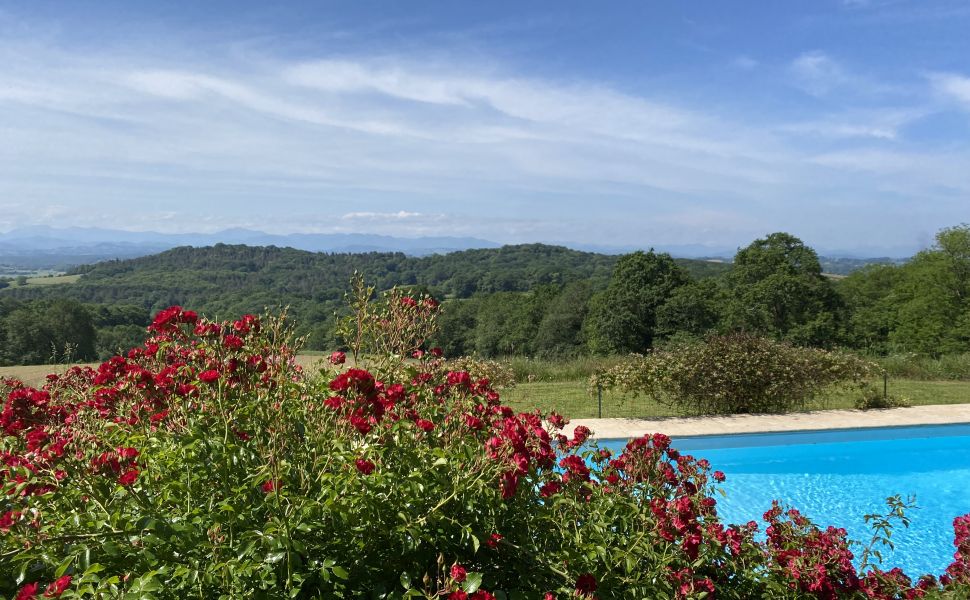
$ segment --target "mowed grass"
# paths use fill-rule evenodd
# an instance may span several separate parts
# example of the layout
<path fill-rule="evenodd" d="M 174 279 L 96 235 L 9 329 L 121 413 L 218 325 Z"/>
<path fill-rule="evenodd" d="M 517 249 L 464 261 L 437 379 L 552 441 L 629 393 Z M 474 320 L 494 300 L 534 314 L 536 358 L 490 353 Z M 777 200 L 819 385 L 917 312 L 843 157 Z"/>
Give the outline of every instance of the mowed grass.
<path fill-rule="evenodd" d="M 537 408 L 545 412 L 553 410 L 571 418 L 594 418 L 598 416 L 598 400 L 595 393 L 590 394 L 584 381 L 522 383 L 502 393 L 503 401 L 519 411 L 531 411 Z M 970 403 L 970 381 L 931 381 L 894 379 L 889 381 L 888 391 L 890 395 L 904 399 L 911 405 L 955 404 Z M 604 391 L 602 398 L 602 417 L 649 418 L 677 416 L 688 416 L 684 413 L 643 397 L 634 397 L 616 392 Z M 806 406 L 806 410 L 854 408 L 855 395 L 842 390 L 824 393 Z M 881 388 L 882 381 L 873 383 Z"/>

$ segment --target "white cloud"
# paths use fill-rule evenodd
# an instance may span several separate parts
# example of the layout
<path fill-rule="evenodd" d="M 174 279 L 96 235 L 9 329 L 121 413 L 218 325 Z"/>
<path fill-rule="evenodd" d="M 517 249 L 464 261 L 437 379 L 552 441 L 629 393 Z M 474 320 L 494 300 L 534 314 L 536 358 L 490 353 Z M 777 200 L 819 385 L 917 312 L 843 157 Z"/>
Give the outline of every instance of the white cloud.
<path fill-rule="evenodd" d="M 780 126 L 779 131 L 801 135 L 810 138 L 817 138 L 837 140 L 854 138 L 893 141 L 899 139 L 901 131 L 904 127 L 926 116 L 930 111 L 922 108 L 909 108 L 907 109 L 873 109 L 848 111 L 844 113 L 829 115 L 813 120 L 793 123 Z"/>
<path fill-rule="evenodd" d="M 406 70 L 396 66 L 392 67 L 371 66 L 345 60 L 321 60 L 288 67 L 283 73 L 283 79 L 289 83 L 335 93 L 360 92 L 375 92 L 402 99 L 437 104 L 468 105 L 468 100 L 462 96 L 468 91 L 462 81 L 451 80 Z"/>
<path fill-rule="evenodd" d="M 942 96 L 952 101 L 962 104 L 964 108 L 970 109 L 970 77 L 966 77 L 958 74 L 948 73 L 937 73 L 929 75 L 929 79 L 934 90 Z"/>
<path fill-rule="evenodd" d="M 422 213 L 412 212 L 402 210 L 394 213 L 364 212 L 352 212 L 342 215 L 340 219 L 349 220 L 392 220 L 396 221 L 426 217 Z"/>
<path fill-rule="evenodd" d="M 792 61 L 790 67 L 795 79 L 796 85 L 808 92 L 815 95 L 824 95 L 836 88 L 849 84 L 852 80 L 844 67 L 837 61 L 822 51 L 812 51 L 801 54 Z"/>

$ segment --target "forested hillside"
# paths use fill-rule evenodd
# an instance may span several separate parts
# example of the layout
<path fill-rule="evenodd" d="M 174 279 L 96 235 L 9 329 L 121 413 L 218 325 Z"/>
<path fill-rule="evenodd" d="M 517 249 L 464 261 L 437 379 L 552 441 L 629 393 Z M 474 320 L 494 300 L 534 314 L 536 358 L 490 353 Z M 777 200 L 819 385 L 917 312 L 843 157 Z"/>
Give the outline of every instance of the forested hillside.
<path fill-rule="evenodd" d="M 11 287 L 0 292 L 9 301 L 5 313 L 11 313 L 18 304 L 37 300 L 66 299 L 94 306 L 98 312 L 117 305 L 141 307 L 145 314 L 139 319 L 107 325 L 99 346 L 107 353 L 106 338 L 117 347 L 123 347 L 127 339 L 137 340 L 135 321 L 147 320 L 149 313 L 174 304 L 191 307 L 215 318 L 286 306 L 302 332 L 310 334 L 310 346 L 324 349 L 337 343 L 333 336 L 334 313 L 343 308 L 342 300 L 354 271 L 361 272 L 369 283 L 381 291 L 396 286 L 418 286 L 444 301 L 515 293 L 517 297 L 541 289 L 540 295 L 556 295 L 566 284 L 581 282 L 591 290 L 604 288 L 619 257 L 571 250 L 563 247 L 533 244 L 490 249 L 471 250 L 417 258 L 398 253 L 335 254 L 306 252 L 289 248 L 224 245 L 203 248 L 183 247 L 146 257 L 87 265 L 72 271 L 83 276 L 76 284 L 47 287 Z M 715 276 L 729 269 L 729 265 L 684 259 L 677 263 L 698 277 Z M 14 315 L 22 320 L 24 311 Z M 508 349 L 496 347 L 494 353 Z"/>
<path fill-rule="evenodd" d="M 619 257 L 538 244 L 465 251 L 416 259 L 397 253 L 333 254 L 313 253 L 286 248 L 219 245 L 205 248 L 178 248 L 149 257 L 91 265 L 75 270 L 81 277 L 75 284 L 11 287 L 0 291 L 0 360 L 7 364 L 56 356 L 63 345 L 71 345 L 78 357 L 114 352 L 136 342 L 149 313 L 177 303 L 216 319 L 285 306 L 313 349 L 333 348 L 342 343 L 334 336 L 335 314 L 345 309 L 343 298 L 355 270 L 379 291 L 406 285 L 432 295 L 443 303 L 440 334 L 434 341 L 450 356 L 473 354 L 488 356 L 518 355 L 548 357 L 644 352 L 658 345 L 698 339 L 712 333 L 745 331 L 813 347 L 846 347 L 877 354 L 912 352 L 932 356 L 970 351 L 970 227 L 965 225 L 939 231 L 935 245 L 902 264 L 871 265 L 839 280 L 826 276 L 816 252 L 788 233 L 773 233 L 739 250 L 731 264 L 677 259 L 665 254 L 639 252 Z M 93 327 L 97 340 L 87 340 Z"/>

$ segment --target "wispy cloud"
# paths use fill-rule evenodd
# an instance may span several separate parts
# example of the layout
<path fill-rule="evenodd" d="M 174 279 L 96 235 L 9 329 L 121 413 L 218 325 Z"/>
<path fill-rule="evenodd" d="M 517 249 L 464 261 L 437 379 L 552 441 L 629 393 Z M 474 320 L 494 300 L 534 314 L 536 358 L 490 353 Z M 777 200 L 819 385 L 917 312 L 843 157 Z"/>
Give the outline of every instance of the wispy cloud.
<path fill-rule="evenodd" d="M 966 109 L 970 110 L 970 77 L 952 73 L 935 73 L 928 76 L 934 90 L 943 97 L 950 101 L 954 101 Z"/>
<path fill-rule="evenodd" d="M 795 79 L 795 84 L 813 95 L 824 95 L 835 89 L 851 83 L 852 79 L 842 65 L 824 52 L 818 51 L 812 51 L 801 54 L 793 60 L 790 67 Z"/>
<path fill-rule="evenodd" d="M 902 129 L 926 116 L 931 112 L 927 109 L 921 107 L 905 109 L 878 109 L 856 110 L 838 114 L 826 115 L 816 119 L 783 125 L 779 127 L 779 131 L 804 136 L 808 138 L 838 139 L 870 139 L 892 141 L 899 139 Z"/>
<path fill-rule="evenodd" d="M 968 154 L 934 155 L 907 144 L 906 127 L 923 116 L 922 107 L 845 103 L 842 109 L 773 115 L 714 102 L 682 100 L 675 90 L 656 87 L 629 88 L 596 78 L 542 76 L 496 62 L 483 66 L 467 59 L 426 59 L 418 53 L 351 54 L 294 58 L 268 54 L 246 57 L 158 57 L 146 51 L 126 55 L 71 52 L 35 41 L 27 49 L 7 41 L 0 46 L 0 196 L 20 206 L 58 207 L 56 215 L 21 208 L 0 218 L 0 227 L 53 219 L 74 224 L 208 231 L 234 225 L 281 231 L 369 231 L 399 235 L 464 234 L 504 241 L 567 240 L 608 243 L 679 243 L 700 231 L 706 242 L 732 244 L 764 233 L 764 227 L 810 226 L 792 207 L 814 207 L 836 187 L 843 196 L 871 198 L 882 192 L 944 199 L 962 186 L 932 161 L 952 166 Z M 838 97 L 848 88 L 887 89 L 888 84 L 863 77 L 822 51 L 797 56 L 785 73 L 811 94 Z M 965 80 L 956 75 L 936 75 L 929 81 L 940 94 L 965 103 Z M 748 69 L 752 79 L 770 67 L 740 55 L 731 66 L 719 61 L 719 70 Z M 835 226 L 820 218 L 814 228 L 821 236 Z M 893 143 L 896 153 L 886 153 L 880 143 Z M 906 174 L 886 176 L 895 167 Z"/>
<path fill-rule="evenodd" d="M 367 212 L 352 212 L 342 215 L 340 219 L 347 220 L 387 220 L 398 221 L 408 219 L 425 218 L 428 216 L 417 212 L 410 212 L 402 210 L 401 211 L 389 213 Z"/>

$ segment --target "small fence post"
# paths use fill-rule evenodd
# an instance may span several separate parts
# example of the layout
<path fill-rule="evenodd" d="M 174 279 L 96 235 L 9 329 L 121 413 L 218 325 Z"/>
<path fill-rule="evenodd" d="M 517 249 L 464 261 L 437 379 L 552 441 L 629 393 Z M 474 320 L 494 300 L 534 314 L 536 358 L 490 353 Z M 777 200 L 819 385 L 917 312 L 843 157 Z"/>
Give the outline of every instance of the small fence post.
<path fill-rule="evenodd" d="M 598 418 L 602 418 L 602 388 L 601 384 L 597 383 L 598 408 Z"/>

